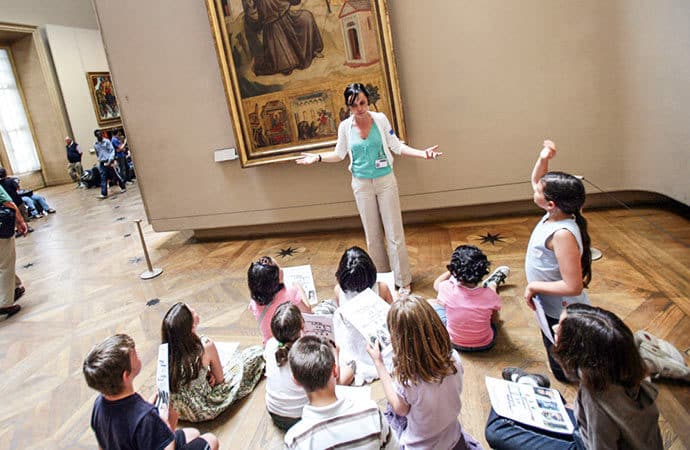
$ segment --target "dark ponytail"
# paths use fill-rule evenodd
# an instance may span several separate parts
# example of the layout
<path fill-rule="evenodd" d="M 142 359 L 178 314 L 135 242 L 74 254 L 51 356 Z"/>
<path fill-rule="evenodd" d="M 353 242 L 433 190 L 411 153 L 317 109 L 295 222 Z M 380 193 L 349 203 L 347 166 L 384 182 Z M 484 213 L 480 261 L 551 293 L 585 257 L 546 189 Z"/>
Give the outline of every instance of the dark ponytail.
<path fill-rule="evenodd" d="M 294 341 L 283 344 L 279 342 L 279 346 L 275 354 L 276 364 L 277 362 L 278 367 L 282 367 L 288 360 L 289 351 L 294 343 Z"/>
<path fill-rule="evenodd" d="M 591 249 L 591 240 L 588 231 L 588 225 L 586 220 L 579 210 L 574 213 L 575 219 L 580 231 L 582 240 L 583 252 L 581 258 L 581 263 L 583 279 L 583 284 L 585 288 L 588 287 L 592 277 L 591 266 L 592 262 Z"/>
<path fill-rule="evenodd" d="M 584 288 L 590 283 L 592 277 L 591 266 L 591 240 L 587 228 L 587 220 L 582 216 L 581 211 L 585 201 L 585 190 L 584 185 L 581 180 L 569 174 L 562 172 L 549 172 L 542 177 L 544 189 L 544 198 L 548 201 L 553 201 L 558 208 L 565 214 L 571 214 L 574 216 L 580 232 L 582 241 L 582 250 L 581 263 Z"/>
<path fill-rule="evenodd" d="M 277 309 L 271 321 L 271 330 L 275 339 L 280 343 L 275 354 L 276 363 L 281 368 L 288 360 L 289 351 L 293 344 L 300 336 L 303 324 L 303 319 L 300 311 L 293 303 L 287 302 L 280 305 Z"/>

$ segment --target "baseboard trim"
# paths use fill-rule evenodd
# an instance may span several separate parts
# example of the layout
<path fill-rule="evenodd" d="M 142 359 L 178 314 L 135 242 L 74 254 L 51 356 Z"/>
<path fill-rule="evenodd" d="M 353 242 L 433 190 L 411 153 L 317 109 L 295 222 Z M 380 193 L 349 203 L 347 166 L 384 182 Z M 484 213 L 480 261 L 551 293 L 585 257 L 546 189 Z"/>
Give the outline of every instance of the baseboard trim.
<path fill-rule="evenodd" d="M 292 235 L 307 233 L 339 231 L 362 228 L 359 216 L 268 224 L 257 226 L 243 226 L 193 230 L 195 239 L 202 241 L 210 241 Z M 403 221 L 406 225 L 443 222 L 494 217 L 503 217 L 537 213 L 541 212 L 531 200 L 520 200 L 507 202 L 461 206 L 457 207 L 409 211 L 403 212 Z M 690 207 L 662 194 L 645 191 L 620 191 L 609 193 L 596 193 L 588 194 L 585 210 L 608 209 L 623 208 L 623 204 L 632 207 L 651 207 L 665 209 L 690 219 Z"/>

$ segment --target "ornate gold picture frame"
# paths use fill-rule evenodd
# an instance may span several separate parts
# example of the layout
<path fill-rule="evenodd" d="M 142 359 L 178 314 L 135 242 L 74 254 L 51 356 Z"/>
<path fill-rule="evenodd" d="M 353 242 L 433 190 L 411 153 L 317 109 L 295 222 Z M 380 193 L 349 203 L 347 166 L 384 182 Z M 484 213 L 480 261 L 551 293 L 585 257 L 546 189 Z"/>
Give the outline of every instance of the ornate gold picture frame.
<path fill-rule="evenodd" d="M 86 77 L 98 124 L 102 127 L 121 124 L 121 119 L 120 112 L 110 74 L 109 72 L 87 72 Z"/>
<path fill-rule="evenodd" d="M 343 100 L 343 91 L 350 82 L 362 82 L 369 88 L 371 109 L 383 112 L 389 117 L 399 137 L 404 140 L 405 131 L 397 72 L 392 43 L 387 0 L 206 0 L 209 18 L 216 48 L 237 147 L 242 166 L 247 167 L 294 159 L 303 151 L 317 152 L 332 148 L 336 143 L 338 124 L 350 114 Z"/>

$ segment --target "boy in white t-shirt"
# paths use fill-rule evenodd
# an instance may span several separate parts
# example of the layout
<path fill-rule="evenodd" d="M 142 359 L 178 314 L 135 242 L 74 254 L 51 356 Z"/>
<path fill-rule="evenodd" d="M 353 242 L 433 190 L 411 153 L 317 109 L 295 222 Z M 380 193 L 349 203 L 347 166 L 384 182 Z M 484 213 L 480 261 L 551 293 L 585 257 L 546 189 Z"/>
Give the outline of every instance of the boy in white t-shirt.
<path fill-rule="evenodd" d="M 387 422 L 374 400 L 355 403 L 348 399 L 337 399 L 335 392 L 335 388 L 339 373 L 334 349 L 330 343 L 324 339 L 316 336 L 304 336 L 295 343 L 289 353 L 289 363 L 295 381 L 304 388 L 309 399 L 309 403 L 303 407 L 302 420 L 289 429 L 285 436 L 286 449 L 319 449 L 337 447 L 359 450 L 398 449 L 398 443 Z"/>

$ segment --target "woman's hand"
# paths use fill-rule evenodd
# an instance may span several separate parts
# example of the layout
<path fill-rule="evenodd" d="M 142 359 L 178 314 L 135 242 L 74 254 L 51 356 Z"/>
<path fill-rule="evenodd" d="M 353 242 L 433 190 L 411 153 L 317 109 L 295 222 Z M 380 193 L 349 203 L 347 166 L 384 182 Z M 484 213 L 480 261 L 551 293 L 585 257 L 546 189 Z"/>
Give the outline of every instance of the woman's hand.
<path fill-rule="evenodd" d="M 297 160 L 296 158 L 296 163 L 302 165 L 310 165 L 319 162 L 320 158 L 319 155 L 315 154 L 307 153 L 301 153 L 301 155 Z"/>
<path fill-rule="evenodd" d="M 444 153 L 435 151 L 437 150 L 439 146 L 435 145 L 424 150 L 425 154 L 425 159 L 437 159 L 438 157 L 444 155 L 442 154 Z"/>

